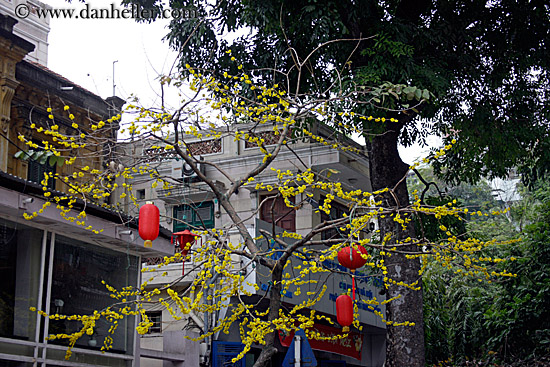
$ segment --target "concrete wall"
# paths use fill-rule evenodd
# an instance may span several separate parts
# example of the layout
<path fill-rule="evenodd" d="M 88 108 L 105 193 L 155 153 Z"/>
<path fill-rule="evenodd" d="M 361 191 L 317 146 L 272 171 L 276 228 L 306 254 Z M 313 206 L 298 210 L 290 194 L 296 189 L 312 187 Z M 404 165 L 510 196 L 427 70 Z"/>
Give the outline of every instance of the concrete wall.
<path fill-rule="evenodd" d="M 200 343 L 185 338 L 195 338 L 199 335 L 190 331 L 180 330 L 173 331 L 164 331 L 162 335 L 152 336 L 143 336 L 141 339 L 141 350 L 142 356 L 140 360 L 140 367 L 199 367 L 200 353 Z"/>

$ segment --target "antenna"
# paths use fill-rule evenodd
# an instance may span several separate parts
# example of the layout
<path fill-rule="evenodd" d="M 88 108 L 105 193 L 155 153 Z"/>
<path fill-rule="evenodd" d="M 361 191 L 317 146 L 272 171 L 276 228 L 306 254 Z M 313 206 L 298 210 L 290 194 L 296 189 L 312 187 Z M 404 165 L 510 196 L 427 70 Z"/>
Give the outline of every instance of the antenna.
<path fill-rule="evenodd" d="M 119 62 L 117 61 L 119 60 L 115 60 L 114 62 L 113 60 L 113 78 L 112 82 L 113 86 L 113 97 L 117 95 L 116 94 L 115 87 L 116 87 L 115 80 L 115 63 Z"/>

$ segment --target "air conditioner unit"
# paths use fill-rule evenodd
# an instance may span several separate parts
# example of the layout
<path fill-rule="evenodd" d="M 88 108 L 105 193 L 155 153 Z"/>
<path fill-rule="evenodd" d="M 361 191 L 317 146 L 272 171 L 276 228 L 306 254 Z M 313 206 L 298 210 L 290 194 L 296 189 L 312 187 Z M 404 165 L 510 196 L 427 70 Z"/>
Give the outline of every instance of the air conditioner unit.
<path fill-rule="evenodd" d="M 197 176 L 196 172 L 184 161 L 179 160 L 173 160 L 171 164 L 172 164 L 171 169 L 171 178 L 179 180 L 186 180 L 186 181 L 195 179 Z M 199 162 L 196 165 L 200 172 L 204 173 L 204 165 Z"/>
<path fill-rule="evenodd" d="M 196 172 L 191 168 L 192 167 L 185 162 L 183 163 L 182 172 L 182 177 L 185 178 L 192 178 L 196 177 Z M 199 164 L 198 162 L 197 167 L 200 171 L 200 162 Z"/>
<path fill-rule="evenodd" d="M 371 219 L 368 224 L 368 228 L 369 232 L 373 233 L 379 229 L 378 220 L 374 219 Z"/>
<path fill-rule="evenodd" d="M 171 163 L 171 178 L 178 180 L 182 180 L 183 178 L 183 161 L 177 160 L 172 160 Z"/>

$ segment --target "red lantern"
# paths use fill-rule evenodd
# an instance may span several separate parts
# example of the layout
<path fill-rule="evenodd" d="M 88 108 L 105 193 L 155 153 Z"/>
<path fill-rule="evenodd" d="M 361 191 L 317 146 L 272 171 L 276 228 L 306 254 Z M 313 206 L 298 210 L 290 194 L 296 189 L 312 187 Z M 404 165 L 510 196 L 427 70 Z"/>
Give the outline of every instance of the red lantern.
<path fill-rule="evenodd" d="M 367 263 L 367 259 L 364 259 L 360 254 L 366 255 L 368 254 L 367 250 L 361 245 L 357 245 L 357 249 L 355 249 L 350 246 L 342 248 L 338 252 L 338 261 L 340 265 L 344 266 L 349 269 L 354 270 L 361 267 Z"/>
<path fill-rule="evenodd" d="M 179 246 L 181 251 L 182 255 L 186 255 L 189 249 L 199 235 L 193 233 L 187 229 L 186 230 L 172 234 L 172 243 L 174 243 L 174 239 L 175 237 L 176 246 Z"/>
<path fill-rule="evenodd" d="M 336 300 L 336 309 L 337 319 L 338 323 L 342 326 L 350 326 L 353 322 L 353 302 L 350 296 L 346 295 L 340 295 Z"/>
<path fill-rule="evenodd" d="M 144 244 L 145 247 L 152 247 L 152 241 L 158 237 L 159 231 L 159 210 L 152 202 L 148 202 L 140 208 L 139 215 L 139 224 L 138 229 L 140 237 L 145 241 Z"/>
<path fill-rule="evenodd" d="M 179 246 L 183 258 L 186 256 L 190 248 L 196 241 L 196 237 L 201 237 L 198 235 L 193 233 L 187 229 L 186 230 L 172 234 L 172 243 L 174 243 L 174 237 L 175 239 L 176 246 Z M 183 261 L 182 275 L 184 275 L 184 263 Z"/>
<path fill-rule="evenodd" d="M 355 269 L 359 268 L 365 265 L 367 261 L 362 255 L 367 255 L 368 253 L 366 249 L 362 245 L 357 245 L 357 250 L 351 246 L 340 249 L 338 253 L 338 260 L 341 265 L 350 269 L 352 273 L 352 289 L 353 301 L 355 298 L 355 281 L 353 273 L 354 273 Z"/>

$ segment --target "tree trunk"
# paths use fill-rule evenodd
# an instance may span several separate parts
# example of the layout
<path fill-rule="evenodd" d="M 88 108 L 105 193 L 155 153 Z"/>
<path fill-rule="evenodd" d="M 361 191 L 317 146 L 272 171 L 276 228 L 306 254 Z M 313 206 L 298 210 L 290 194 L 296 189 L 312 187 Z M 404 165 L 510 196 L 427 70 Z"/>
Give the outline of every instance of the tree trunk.
<path fill-rule="evenodd" d="M 281 283 L 283 271 L 283 266 L 281 263 L 277 263 L 272 272 L 272 277 L 271 277 L 273 284 L 270 291 L 270 297 L 268 319 L 270 321 L 276 320 L 279 316 L 279 312 L 281 305 L 281 295 L 282 285 Z M 274 329 L 274 330 L 266 335 L 264 339 L 265 343 L 260 354 L 253 367 L 266 367 L 273 356 L 277 353 L 277 349 L 275 346 L 275 340 L 278 331 Z"/>
<path fill-rule="evenodd" d="M 387 291 L 387 299 L 402 295 L 399 299 L 393 301 L 386 305 L 386 320 L 398 323 L 407 321 L 414 322 L 415 326 L 395 326 L 389 325 L 387 329 L 386 362 L 385 367 L 425 367 L 424 344 L 422 290 L 415 291 L 405 287 L 391 284 Z M 388 128 L 385 134 L 375 137 L 369 144 L 370 148 L 369 153 L 370 168 L 373 190 L 379 190 L 387 187 L 391 189 L 407 174 L 408 166 L 401 160 L 397 148 L 399 132 L 402 125 L 392 124 Z M 421 287 L 419 276 L 420 263 L 418 259 L 411 260 L 400 254 L 393 253 L 390 257 L 384 258 L 387 269 L 387 277 L 395 281 L 409 284 L 419 281 L 414 287 Z M 400 224 L 394 221 L 392 217 L 380 218 L 380 225 L 381 239 L 387 232 L 392 232 L 392 239 L 389 243 L 395 243 L 395 239 L 404 239 L 408 237 L 414 238 L 414 228 L 411 222 L 405 231 Z M 398 203 L 392 195 L 384 195 L 384 206 L 393 209 L 403 208 L 409 206 L 409 198 L 405 180 L 396 188 L 395 194 Z M 418 251 L 418 246 L 399 247 L 399 249 L 406 251 Z"/>

